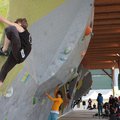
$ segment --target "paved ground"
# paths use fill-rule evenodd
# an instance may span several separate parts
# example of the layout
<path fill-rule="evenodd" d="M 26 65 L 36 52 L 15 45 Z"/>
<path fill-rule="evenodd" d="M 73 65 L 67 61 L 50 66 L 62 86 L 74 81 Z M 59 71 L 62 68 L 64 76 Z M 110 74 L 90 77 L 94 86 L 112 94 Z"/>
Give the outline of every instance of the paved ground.
<path fill-rule="evenodd" d="M 99 118 L 98 117 L 93 117 L 93 115 L 98 111 L 94 111 L 90 110 L 92 111 L 88 110 L 90 111 L 86 110 L 75 110 L 77 111 L 70 112 L 70 113 L 66 115 L 59 119 L 62 120 L 99 120 Z M 105 120 L 109 120 L 107 119 L 105 119 L 101 118 L 100 119 Z"/>

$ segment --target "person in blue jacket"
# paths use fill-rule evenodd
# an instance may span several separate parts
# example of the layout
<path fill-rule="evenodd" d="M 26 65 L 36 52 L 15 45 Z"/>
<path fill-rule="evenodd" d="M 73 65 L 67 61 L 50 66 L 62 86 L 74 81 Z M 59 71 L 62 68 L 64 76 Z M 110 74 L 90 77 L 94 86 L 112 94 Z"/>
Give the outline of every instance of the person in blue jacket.
<path fill-rule="evenodd" d="M 103 98 L 101 93 L 99 93 L 97 98 L 98 108 L 98 114 L 100 117 L 103 113 Z"/>

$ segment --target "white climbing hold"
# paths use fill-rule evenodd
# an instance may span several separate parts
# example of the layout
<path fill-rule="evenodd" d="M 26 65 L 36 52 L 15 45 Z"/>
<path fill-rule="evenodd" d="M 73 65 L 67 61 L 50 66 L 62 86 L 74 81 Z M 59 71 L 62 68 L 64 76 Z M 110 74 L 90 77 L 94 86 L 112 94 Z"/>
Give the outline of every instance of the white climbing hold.
<path fill-rule="evenodd" d="M 5 92 L 7 93 L 3 95 L 8 98 L 12 96 L 13 94 L 13 87 L 11 87 Z"/>
<path fill-rule="evenodd" d="M 74 70 L 74 69 L 73 67 L 70 71 L 72 74 Z"/>
<path fill-rule="evenodd" d="M 59 59 L 62 61 L 66 61 L 67 59 L 67 57 L 63 56 Z"/>
<path fill-rule="evenodd" d="M 73 74 L 75 74 L 77 71 L 77 69 L 75 68 L 73 68 L 69 71 Z"/>
<path fill-rule="evenodd" d="M 94 33 L 92 31 L 91 36 L 94 36 Z"/>
<path fill-rule="evenodd" d="M 42 99 L 41 105 L 44 105 L 46 101 L 45 99 Z"/>
<path fill-rule="evenodd" d="M 56 74 L 53 72 L 52 71 L 51 76 L 54 76 Z"/>
<path fill-rule="evenodd" d="M 76 73 L 72 75 L 71 79 L 73 79 L 77 77 L 78 75 L 77 71 Z"/>

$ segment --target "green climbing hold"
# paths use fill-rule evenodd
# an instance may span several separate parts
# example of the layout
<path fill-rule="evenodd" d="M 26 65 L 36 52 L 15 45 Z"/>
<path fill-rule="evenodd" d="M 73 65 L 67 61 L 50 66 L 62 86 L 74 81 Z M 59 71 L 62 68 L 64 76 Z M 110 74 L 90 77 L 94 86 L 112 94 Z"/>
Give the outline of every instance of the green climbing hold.
<path fill-rule="evenodd" d="M 35 97 L 33 97 L 33 105 L 35 105 L 37 101 Z"/>
<path fill-rule="evenodd" d="M 6 117 L 5 120 L 8 120 Z"/>
<path fill-rule="evenodd" d="M 71 47 L 67 47 L 69 48 L 65 48 L 64 53 L 65 54 L 69 54 L 71 51 Z"/>

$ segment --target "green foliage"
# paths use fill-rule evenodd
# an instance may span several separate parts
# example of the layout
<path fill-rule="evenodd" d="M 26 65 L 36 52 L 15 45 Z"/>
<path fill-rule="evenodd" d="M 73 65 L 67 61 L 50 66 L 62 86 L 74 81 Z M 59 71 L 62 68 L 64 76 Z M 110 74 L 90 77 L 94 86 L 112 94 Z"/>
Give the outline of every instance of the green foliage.
<path fill-rule="evenodd" d="M 4 16 L 5 18 L 7 15 L 8 9 L 9 5 L 8 7 L 9 3 L 9 0 L 0 0 L 0 15 Z"/>
<path fill-rule="evenodd" d="M 9 0 L 0 0 L 0 16 L 8 17 L 7 16 L 7 15 L 9 4 Z M 4 26 L 1 22 L 0 25 L 0 39 L 2 35 L 1 35 L 3 31 L 4 27 Z"/>

